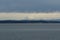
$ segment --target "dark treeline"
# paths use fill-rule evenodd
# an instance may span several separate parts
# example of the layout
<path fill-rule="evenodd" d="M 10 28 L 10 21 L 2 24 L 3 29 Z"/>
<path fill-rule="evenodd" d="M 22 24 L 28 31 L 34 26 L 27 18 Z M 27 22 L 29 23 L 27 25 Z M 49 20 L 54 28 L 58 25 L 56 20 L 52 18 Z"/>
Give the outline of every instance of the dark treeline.
<path fill-rule="evenodd" d="M 0 20 L 0 23 L 60 23 L 60 21 L 54 21 L 42 20 Z"/>

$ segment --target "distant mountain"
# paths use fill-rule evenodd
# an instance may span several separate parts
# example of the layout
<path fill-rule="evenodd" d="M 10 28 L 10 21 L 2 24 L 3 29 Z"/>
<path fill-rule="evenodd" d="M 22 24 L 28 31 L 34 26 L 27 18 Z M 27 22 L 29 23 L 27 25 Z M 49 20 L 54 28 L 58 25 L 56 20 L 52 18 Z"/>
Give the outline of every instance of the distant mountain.
<path fill-rule="evenodd" d="M 0 23 L 60 23 L 60 21 L 59 21 L 53 20 L 55 21 L 51 20 L 0 20 Z"/>

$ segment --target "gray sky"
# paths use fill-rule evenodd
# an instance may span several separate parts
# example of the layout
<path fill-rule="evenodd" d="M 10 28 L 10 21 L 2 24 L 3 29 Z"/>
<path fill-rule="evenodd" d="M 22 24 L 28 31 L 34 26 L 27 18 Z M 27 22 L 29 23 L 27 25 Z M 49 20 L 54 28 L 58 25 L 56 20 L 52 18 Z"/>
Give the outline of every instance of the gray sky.
<path fill-rule="evenodd" d="M 0 0 L 0 12 L 3 12 L 8 11 L 6 12 L 10 11 L 8 12 L 13 12 L 26 11 L 60 11 L 60 0 Z"/>
<path fill-rule="evenodd" d="M 24 14 L 20 13 L 15 14 L 15 12 L 18 12 L 23 11 L 21 12 L 28 11 L 26 12 L 33 11 L 43 11 L 41 12 L 48 11 L 60 11 L 60 0 L 0 0 L 0 12 L 4 12 L 2 13 L 0 13 L 0 20 L 7 20 L 5 19 L 10 20 L 18 20 L 27 19 L 27 18 L 32 20 L 33 19 L 37 18 L 38 19 L 43 19 L 41 18 L 45 19 L 48 18 L 46 19 L 53 18 L 51 19 L 56 18 L 60 18 L 60 14 L 57 13 L 60 13 L 60 12 L 57 12 L 56 15 L 52 12 L 50 16 L 50 14 L 46 14 L 44 15 L 43 13 L 39 14 L 34 13 L 30 14 L 28 13 Z M 3 13 L 6 12 L 13 12 L 11 13 L 7 14 L 9 13 Z M 41 16 L 41 14 L 42 14 L 42 15 Z"/>

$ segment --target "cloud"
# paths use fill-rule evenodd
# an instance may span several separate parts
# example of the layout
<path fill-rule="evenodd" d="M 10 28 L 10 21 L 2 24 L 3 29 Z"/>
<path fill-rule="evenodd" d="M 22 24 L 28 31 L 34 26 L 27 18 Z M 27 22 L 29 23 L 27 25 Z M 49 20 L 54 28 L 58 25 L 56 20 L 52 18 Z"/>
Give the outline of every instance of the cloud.
<path fill-rule="evenodd" d="M 0 13 L 0 20 L 49 20 L 60 19 L 60 12 L 55 12 L 51 13 Z"/>

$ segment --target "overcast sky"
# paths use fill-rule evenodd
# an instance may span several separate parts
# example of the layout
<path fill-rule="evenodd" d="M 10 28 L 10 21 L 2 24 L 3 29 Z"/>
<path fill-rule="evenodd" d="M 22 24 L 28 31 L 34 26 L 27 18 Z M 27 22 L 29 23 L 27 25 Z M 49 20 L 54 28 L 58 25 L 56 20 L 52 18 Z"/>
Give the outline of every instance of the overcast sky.
<path fill-rule="evenodd" d="M 36 12 L 40 11 L 44 12 L 44 11 L 60 11 L 60 0 L 0 0 L 0 12 L 2 12 L 3 12 L 3 14 L 1 13 L 0 14 L 0 20 L 5 20 L 5 19 L 9 20 L 13 19 L 11 20 L 15 19 L 16 20 L 26 19 L 26 18 L 30 19 L 34 19 L 38 18 L 39 19 L 44 18 L 42 19 L 49 18 L 53 18 L 51 19 L 56 18 L 60 18 L 60 14 L 58 14 L 58 12 L 57 13 L 56 15 L 51 13 L 51 16 L 50 14 L 46 14 L 45 17 L 44 14 L 42 12 L 41 14 L 33 14 L 34 13 L 30 14 L 24 14 L 24 15 L 21 13 L 20 14 L 18 13 L 16 15 L 15 12 L 21 12 L 22 11 L 22 12 L 27 11 L 27 12 L 32 11 L 38 11 Z M 14 12 L 14 13 L 9 13 L 11 14 L 6 13 L 4 14 L 4 12 L 10 12 Z M 43 14 L 43 15 L 40 15 L 42 14 Z"/>
<path fill-rule="evenodd" d="M 60 0 L 0 0 L 0 12 L 9 11 L 14 12 L 18 11 L 16 12 L 21 11 L 60 11 Z"/>

